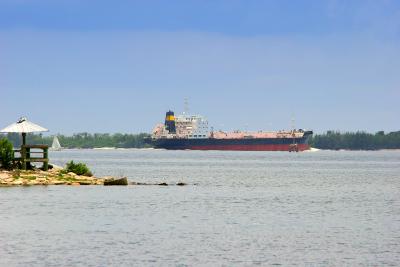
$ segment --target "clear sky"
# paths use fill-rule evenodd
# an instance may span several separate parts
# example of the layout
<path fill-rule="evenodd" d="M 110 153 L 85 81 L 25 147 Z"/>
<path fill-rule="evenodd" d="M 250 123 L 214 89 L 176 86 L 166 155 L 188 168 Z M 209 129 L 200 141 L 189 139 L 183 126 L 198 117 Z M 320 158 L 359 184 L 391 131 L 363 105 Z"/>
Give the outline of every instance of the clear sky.
<path fill-rule="evenodd" d="M 400 1 L 394 0 L 342 0 L 280 0 L 272 1 L 234 0 L 94 1 L 72 0 L 0 0 L 0 128 L 4 127 L 23 116 L 50 129 L 50 133 L 101 132 L 149 133 L 155 124 L 163 121 L 165 111 L 171 109 L 179 113 L 183 110 L 185 96 L 189 99 L 190 111 L 207 117 L 215 129 L 281 130 L 289 128 L 292 115 L 296 120 L 296 127 L 323 132 L 327 130 L 366 130 L 372 132 L 380 130 L 391 131 L 400 129 Z"/>

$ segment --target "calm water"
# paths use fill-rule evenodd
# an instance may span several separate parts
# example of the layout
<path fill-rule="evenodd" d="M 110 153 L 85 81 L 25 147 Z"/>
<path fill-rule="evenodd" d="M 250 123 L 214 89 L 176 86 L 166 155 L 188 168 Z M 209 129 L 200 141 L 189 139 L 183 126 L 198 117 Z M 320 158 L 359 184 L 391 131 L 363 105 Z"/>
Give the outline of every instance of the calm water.
<path fill-rule="evenodd" d="M 96 175 L 125 175 L 132 181 L 173 183 L 181 181 L 188 183 L 185 187 L 136 186 L 120 187 L 83 186 L 79 187 L 60 186 L 0 188 L 0 266 L 157 266 L 161 265 L 244 266 L 256 265 L 309 266 L 400 266 L 400 151 L 362 152 L 341 152 L 325 151 L 300 153 L 276 152 L 228 152 L 133 150 L 67 150 L 50 154 L 53 163 L 62 165 L 71 159 L 87 163 Z"/>

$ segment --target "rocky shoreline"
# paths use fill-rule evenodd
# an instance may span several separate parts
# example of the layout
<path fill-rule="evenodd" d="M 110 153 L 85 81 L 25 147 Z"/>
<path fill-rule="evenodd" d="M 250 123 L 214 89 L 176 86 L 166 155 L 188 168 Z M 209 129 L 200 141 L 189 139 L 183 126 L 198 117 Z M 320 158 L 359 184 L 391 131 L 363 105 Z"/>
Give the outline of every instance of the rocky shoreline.
<path fill-rule="evenodd" d="M 174 183 L 158 182 L 154 183 L 134 182 L 128 182 L 127 178 L 116 178 L 111 176 L 99 177 L 78 175 L 72 172 L 65 173 L 62 167 L 55 166 L 47 171 L 38 170 L 14 170 L 10 171 L 4 170 L 0 170 L 0 187 L 23 186 L 32 186 L 39 185 L 43 186 L 54 185 L 69 185 L 73 186 L 88 185 L 132 185 L 145 186 L 149 185 L 154 186 L 169 186 L 173 185 L 178 186 L 184 186 L 188 184 L 181 182 Z"/>
<path fill-rule="evenodd" d="M 53 168 L 47 171 L 37 170 L 15 170 L 11 171 L 1 170 L 0 173 L 0 187 L 15 186 L 22 186 L 45 185 L 70 185 L 74 186 L 85 185 L 104 185 L 104 181 L 116 178 L 111 177 L 104 177 L 100 178 L 92 176 L 93 177 L 78 175 L 71 172 L 67 173 L 63 173 L 62 168 L 53 167 Z"/>

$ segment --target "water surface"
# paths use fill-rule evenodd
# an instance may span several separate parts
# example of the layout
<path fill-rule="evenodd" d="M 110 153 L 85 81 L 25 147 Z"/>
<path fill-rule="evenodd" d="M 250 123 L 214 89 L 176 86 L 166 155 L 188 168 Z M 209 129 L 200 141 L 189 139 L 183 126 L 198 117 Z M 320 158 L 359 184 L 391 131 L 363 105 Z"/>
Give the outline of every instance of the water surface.
<path fill-rule="evenodd" d="M 87 163 L 97 176 L 109 175 L 126 176 L 132 181 L 145 182 L 189 183 L 186 187 L 139 186 L 117 187 L 88 186 L 74 187 L 64 186 L 0 188 L 0 266 L 68 266 L 151 265 L 209 265 L 358 266 L 397 266 L 400 261 L 400 151 L 361 152 L 327 151 L 297 153 L 279 152 L 174 151 L 133 150 L 66 150 L 49 154 L 54 164 L 63 165 L 71 159 Z"/>

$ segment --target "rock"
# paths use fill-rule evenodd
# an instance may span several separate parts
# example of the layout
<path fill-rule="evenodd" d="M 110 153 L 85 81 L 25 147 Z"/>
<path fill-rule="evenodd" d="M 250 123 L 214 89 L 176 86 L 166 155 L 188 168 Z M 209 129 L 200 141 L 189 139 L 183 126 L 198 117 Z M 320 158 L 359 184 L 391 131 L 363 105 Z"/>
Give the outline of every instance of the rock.
<path fill-rule="evenodd" d="M 90 181 L 80 180 L 78 181 L 80 185 L 90 185 L 93 183 Z"/>
<path fill-rule="evenodd" d="M 77 185 L 104 185 L 104 179 L 95 177 L 77 175 L 71 171 L 67 174 L 61 174 L 59 170 L 55 170 L 54 169 L 47 171 L 36 170 L 32 171 L 16 171 L 12 172 L 6 171 L 0 171 L 0 186 L 17 186 L 24 185 L 28 186 L 33 185 Z M 116 179 L 111 176 L 107 177 L 112 184 L 121 185 L 127 185 L 128 182 L 126 178 Z"/>
<path fill-rule="evenodd" d="M 50 169 L 53 170 L 59 171 L 63 169 L 63 167 L 59 166 L 54 164 L 49 164 L 49 168 L 50 166 L 51 165 L 52 168 Z"/>
<path fill-rule="evenodd" d="M 5 172 L 1 172 L 0 175 L 0 180 L 4 179 L 8 179 L 10 176 L 11 175 Z"/>
<path fill-rule="evenodd" d="M 133 185 L 150 185 L 152 184 L 141 182 L 132 182 Z M 155 185 L 154 183 L 153 185 Z"/>
<path fill-rule="evenodd" d="M 11 183 L 14 185 L 22 185 L 23 183 L 23 181 L 21 180 L 17 180 Z"/>
<path fill-rule="evenodd" d="M 91 177 L 87 176 L 76 176 L 78 177 L 74 177 L 79 180 L 92 181 L 96 179 L 96 178 Z"/>
<path fill-rule="evenodd" d="M 49 168 L 48 173 L 55 174 L 60 172 L 60 170 L 54 169 L 50 169 Z"/>
<path fill-rule="evenodd" d="M 68 182 L 65 181 L 57 180 L 52 183 L 55 185 L 64 185 Z"/>
<path fill-rule="evenodd" d="M 114 179 L 116 178 L 108 179 L 104 180 L 104 186 L 121 185 L 128 185 L 128 181 L 126 177 L 122 177 L 124 178 Z"/>
<path fill-rule="evenodd" d="M 21 179 L 22 178 L 24 178 L 37 177 L 35 175 L 31 174 L 20 174 Z"/>

